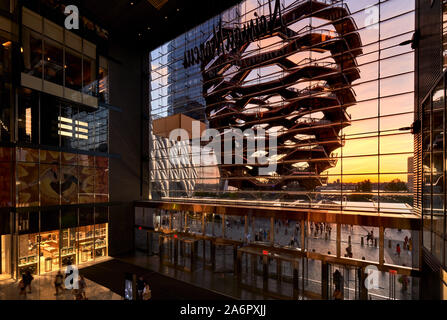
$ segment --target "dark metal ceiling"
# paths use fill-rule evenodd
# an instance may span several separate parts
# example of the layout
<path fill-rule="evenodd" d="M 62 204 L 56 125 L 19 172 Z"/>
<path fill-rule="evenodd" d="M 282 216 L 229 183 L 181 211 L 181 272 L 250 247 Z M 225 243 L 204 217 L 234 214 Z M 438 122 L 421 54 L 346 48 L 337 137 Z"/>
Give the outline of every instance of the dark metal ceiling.
<path fill-rule="evenodd" d="M 242 0 L 195 0 L 191 1 L 181 0 L 80 0 L 81 14 L 85 14 L 88 17 L 109 30 L 111 38 L 115 41 L 121 38 L 125 41 L 136 41 L 141 45 L 149 49 L 153 49 L 183 33 L 236 4 Z"/>

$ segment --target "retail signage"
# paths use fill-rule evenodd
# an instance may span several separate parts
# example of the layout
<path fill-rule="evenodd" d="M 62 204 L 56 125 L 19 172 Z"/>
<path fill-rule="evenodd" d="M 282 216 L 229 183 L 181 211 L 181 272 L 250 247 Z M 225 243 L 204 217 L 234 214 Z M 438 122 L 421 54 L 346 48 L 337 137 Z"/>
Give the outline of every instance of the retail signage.
<path fill-rule="evenodd" d="M 271 35 L 277 26 L 283 26 L 280 0 L 275 0 L 274 10 L 272 12 L 271 0 L 269 2 L 269 21 L 264 14 L 260 17 L 255 14 L 256 19 L 252 19 L 241 28 L 237 27 L 230 30 L 225 29 L 225 36 L 222 26 L 222 22 L 220 21 L 218 29 L 214 26 L 213 28 L 214 36 L 211 41 L 207 41 L 189 50 L 185 51 L 183 64 L 185 69 L 193 65 L 198 64 L 204 61 L 208 61 L 217 55 L 228 52 L 240 47 L 247 42 L 259 40 L 265 36 Z"/>

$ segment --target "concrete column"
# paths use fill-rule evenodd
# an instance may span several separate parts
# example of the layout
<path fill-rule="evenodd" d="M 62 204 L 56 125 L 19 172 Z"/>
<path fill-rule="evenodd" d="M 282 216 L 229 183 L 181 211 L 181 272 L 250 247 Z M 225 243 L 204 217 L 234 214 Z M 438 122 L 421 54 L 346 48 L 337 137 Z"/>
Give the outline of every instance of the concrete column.
<path fill-rule="evenodd" d="M 337 231 L 336 250 L 336 254 L 339 259 L 341 256 L 341 224 L 339 223 L 338 222 L 336 226 L 337 228 L 336 233 Z"/>
<path fill-rule="evenodd" d="M 274 241 L 275 227 L 275 221 L 274 217 L 271 217 L 270 220 L 270 241 L 273 245 Z"/>
<path fill-rule="evenodd" d="M 379 264 L 382 265 L 383 265 L 385 261 L 384 260 L 384 248 L 385 244 L 384 237 L 384 228 L 385 227 L 381 226 L 379 228 Z"/>

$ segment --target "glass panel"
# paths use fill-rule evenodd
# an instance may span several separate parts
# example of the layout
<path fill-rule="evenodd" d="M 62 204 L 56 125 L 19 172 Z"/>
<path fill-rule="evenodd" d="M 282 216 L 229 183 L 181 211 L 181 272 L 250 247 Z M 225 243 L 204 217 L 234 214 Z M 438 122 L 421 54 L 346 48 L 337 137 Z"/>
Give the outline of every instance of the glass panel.
<path fill-rule="evenodd" d="M 19 207 L 28 206 L 39 206 L 39 165 L 36 163 L 17 163 L 17 193 L 18 195 L 17 204 Z"/>
<path fill-rule="evenodd" d="M 61 251 L 61 265 L 62 267 L 66 266 L 70 264 L 77 264 L 76 255 L 76 228 L 67 228 L 61 230 L 61 239 L 60 243 Z"/>
<path fill-rule="evenodd" d="M 43 42 L 41 38 L 32 32 L 25 28 L 23 30 L 23 48 L 24 72 L 30 75 L 34 76 L 38 78 L 42 78 L 43 70 Z"/>
<path fill-rule="evenodd" d="M 96 71 L 95 62 L 94 60 L 84 56 L 83 61 L 83 87 L 82 91 L 87 94 L 92 95 L 96 95 Z"/>
<path fill-rule="evenodd" d="M 61 185 L 60 184 L 60 169 L 59 165 L 54 165 L 40 164 L 40 197 L 41 205 L 44 206 L 56 205 L 60 204 Z"/>
<path fill-rule="evenodd" d="M 45 64 L 44 75 L 44 79 L 51 82 L 55 83 L 59 85 L 63 85 L 63 74 L 64 70 L 63 55 L 63 50 L 61 46 L 52 41 L 44 40 L 44 60 Z"/>
<path fill-rule="evenodd" d="M 69 50 L 65 50 L 65 86 L 71 89 L 80 91 L 82 88 L 82 59 L 81 55 Z"/>
<path fill-rule="evenodd" d="M 23 89 L 19 90 L 18 101 L 18 113 L 17 117 L 18 131 L 18 138 L 20 142 L 23 142 L 37 144 L 39 141 L 39 126 L 38 122 L 39 116 L 39 95 L 35 92 L 29 89 Z"/>

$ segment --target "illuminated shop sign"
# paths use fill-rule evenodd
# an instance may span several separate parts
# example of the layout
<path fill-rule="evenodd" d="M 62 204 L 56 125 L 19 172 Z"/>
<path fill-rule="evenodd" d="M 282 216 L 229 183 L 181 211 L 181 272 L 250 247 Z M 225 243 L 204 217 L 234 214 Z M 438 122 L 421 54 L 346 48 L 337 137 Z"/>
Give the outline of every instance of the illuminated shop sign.
<path fill-rule="evenodd" d="M 275 0 L 274 10 L 272 11 L 271 1 L 269 1 L 269 20 L 263 15 L 260 17 L 256 15 L 256 19 L 251 19 L 249 23 L 244 24 L 242 28 L 238 27 L 230 30 L 225 29 L 226 36 L 222 28 L 222 24 L 220 21 L 218 30 L 214 25 L 214 35 L 211 40 L 205 42 L 189 50 L 185 51 L 183 64 L 185 69 L 191 66 L 202 62 L 211 60 L 215 56 L 221 54 L 240 47 L 248 42 L 257 40 L 272 33 L 278 25 L 283 26 L 282 16 L 281 11 L 280 0 Z"/>

